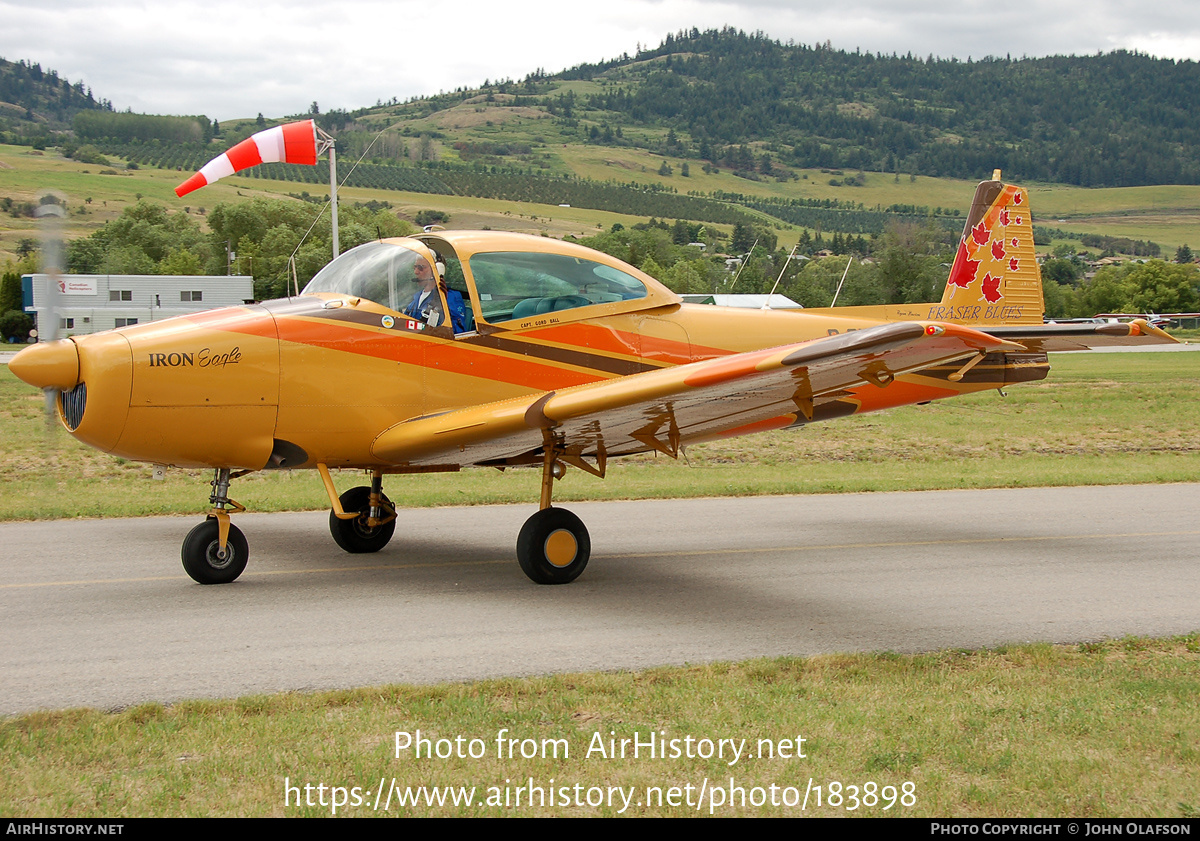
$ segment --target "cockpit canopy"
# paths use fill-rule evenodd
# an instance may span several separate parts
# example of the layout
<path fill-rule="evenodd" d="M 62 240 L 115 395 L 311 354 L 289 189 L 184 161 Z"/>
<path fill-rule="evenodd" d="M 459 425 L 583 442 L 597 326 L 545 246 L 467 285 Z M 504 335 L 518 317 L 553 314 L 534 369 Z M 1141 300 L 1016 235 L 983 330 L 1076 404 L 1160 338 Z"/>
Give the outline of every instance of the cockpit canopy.
<path fill-rule="evenodd" d="M 524 327 L 576 317 L 572 310 L 595 306 L 587 312 L 599 315 L 677 303 L 679 298 L 659 284 L 609 256 L 569 243 L 514 234 L 476 232 L 443 232 L 367 243 L 345 253 L 321 270 L 304 289 L 304 294 L 325 293 L 362 298 L 401 313 L 410 305 L 419 288 L 413 279 L 434 263 L 453 310 L 460 295 L 466 311 L 455 331 L 473 331 L 483 324 Z"/>
<path fill-rule="evenodd" d="M 318 272 L 304 289 L 302 294 L 331 293 L 366 299 L 400 312 L 414 295 L 415 264 L 419 261 L 428 262 L 426 257 L 409 248 L 382 241 L 376 241 L 361 245 L 341 255 Z"/>
<path fill-rule="evenodd" d="M 647 296 L 646 285 L 633 276 L 614 267 L 572 256 L 547 253 L 521 252 L 486 252 L 473 254 L 469 259 L 469 266 L 479 294 L 482 318 L 491 323 L 519 320 L 532 316 L 595 304 L 640 299 Z"/>

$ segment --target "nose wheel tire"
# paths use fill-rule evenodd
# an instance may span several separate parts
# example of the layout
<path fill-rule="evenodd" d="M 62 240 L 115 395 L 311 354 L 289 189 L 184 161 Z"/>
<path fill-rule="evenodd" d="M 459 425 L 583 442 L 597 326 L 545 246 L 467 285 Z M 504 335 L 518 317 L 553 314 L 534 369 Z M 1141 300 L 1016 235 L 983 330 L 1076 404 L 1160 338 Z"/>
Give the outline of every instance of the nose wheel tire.
<path fill-rule="evenodd" d="M 353 519 L 340 519 L 331 511 L 330 516 L 330 530 L 334 540 L 340 548 L 349 553 L 374 553 L 385 547 L 392 537 L 395 529 L 395 519 L 379 525 L 372 526 L 368 524 L 371 488 L 364 486 L 351 488 L 340 496 L 340 503 L 344 512 L 361 512 L 359 516 Z M 383 501 L 391 505 L 387 497 L 383 496 Z M 392 512 L 384 510 L 385 517 Z"/>
<path fill-rule="evenodd" d="M 245 569 L 248 558 L 248 544 L 242 532 L 236 526 L 230 525 L 224 554 L 220 551 L 218 521 L 214 518 L 210 518 L 190 530 L 182 545 L 181 556 L 183 567 L 192 579 L 201 584 L 220 584 L 235 581 Z"/>
<path fill-rule="evenodd" d="M 549 507 L 538 512 L 528 519 L 520 531 L 517 546 L 518 561 L 522 569 L 531 580 L 539 584 L 563 584 L 571 582 L 583 572 L 590 557 L 590 536 L 582 521 L 574 514 L 564 509 Z"/>

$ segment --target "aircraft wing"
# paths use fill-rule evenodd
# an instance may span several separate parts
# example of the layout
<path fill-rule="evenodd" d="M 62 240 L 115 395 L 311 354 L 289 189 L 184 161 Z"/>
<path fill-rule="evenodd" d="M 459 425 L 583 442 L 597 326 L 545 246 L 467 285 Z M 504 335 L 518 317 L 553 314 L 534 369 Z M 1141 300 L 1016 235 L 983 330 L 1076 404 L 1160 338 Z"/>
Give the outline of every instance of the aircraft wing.
<path fill-rule="evenodd" d="M 1084 350 L 1099 347 L 1122 346 L 1138 346 L 1179 343 L 1176 339 L 1142 318 L 1129 322 L 1062 324 L 987 326 L 988 334 L 1022 344 L 1031 352 L 1050 352 Z"/>
<path fill-rule="evenodd" d="M 885 389 L 896 376 L 983 353 L 1002 351 L 1024 352 L 1026 348 L 965 326 L 930 322 L 898 322 L 770 349 L 726 356 L 404 421 L 382 431 L 371 447 L 376 456 L 398 466 L 532 463 L 552 437 L 565 451 L 564 460 L 595 472 L 581 457 L 597 458 L 601 472 L 606 457 L 656 449 L 675 456 L 680 446 L 700 441 L 787 426 L 795 422 L 847 414 L 844 402 L 833 405 L 851 389 L 870 384 Z"/>

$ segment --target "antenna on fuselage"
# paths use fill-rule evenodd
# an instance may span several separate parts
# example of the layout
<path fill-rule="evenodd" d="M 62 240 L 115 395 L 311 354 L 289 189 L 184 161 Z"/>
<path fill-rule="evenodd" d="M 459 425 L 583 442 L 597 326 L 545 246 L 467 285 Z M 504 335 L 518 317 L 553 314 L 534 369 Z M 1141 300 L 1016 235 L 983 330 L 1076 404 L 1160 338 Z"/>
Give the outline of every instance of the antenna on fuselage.
<path fill-rule="evenodd" d="M 798 247 L 798 242 L 790 252 L 788 257 L 778 276 L 776 281 L 766 300 L 761 308 L 763 310 L 770 310 L 770 299 L 774 294 L 780 282 Z"/>
<path fill-rule="evenodd" d="M 752 246 L 752 247 L 739 267 L 728 290 L 731 294 L 742 271 L 751 258 L 759 240 L 757 238 Z"/>
<path fill-rule="evenodd" d="M 831 307 L 836 306 L 836 301 L 841 289 L 848 274 L 848 271 L 853 261 L 853 255 L 851 255 L 849 259 L 846 267 L 835 291 L 835 294 L 831 303 Z"/>

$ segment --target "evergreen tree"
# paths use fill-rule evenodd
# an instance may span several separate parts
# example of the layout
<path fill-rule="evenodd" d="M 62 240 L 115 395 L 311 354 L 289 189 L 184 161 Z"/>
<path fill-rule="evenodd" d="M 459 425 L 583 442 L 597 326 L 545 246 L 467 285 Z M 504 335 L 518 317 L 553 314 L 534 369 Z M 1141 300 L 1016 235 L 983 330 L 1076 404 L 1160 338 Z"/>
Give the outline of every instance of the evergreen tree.
<path fill-rule="evenodd" d="M 15 310 L 23 311 L 23 299 L 20 273 L 15 271 L 5 271 L 0 282 L 0 314 Z"/>
<path fill-rule="evenodd" d="M 749 252 L 754 245 L 755 241 L 754 232 L 749 225 L 739 222 L 734 225 L 731 240 L 731 248 L 733 253 L 738 254 L 743 254 Z"/>

